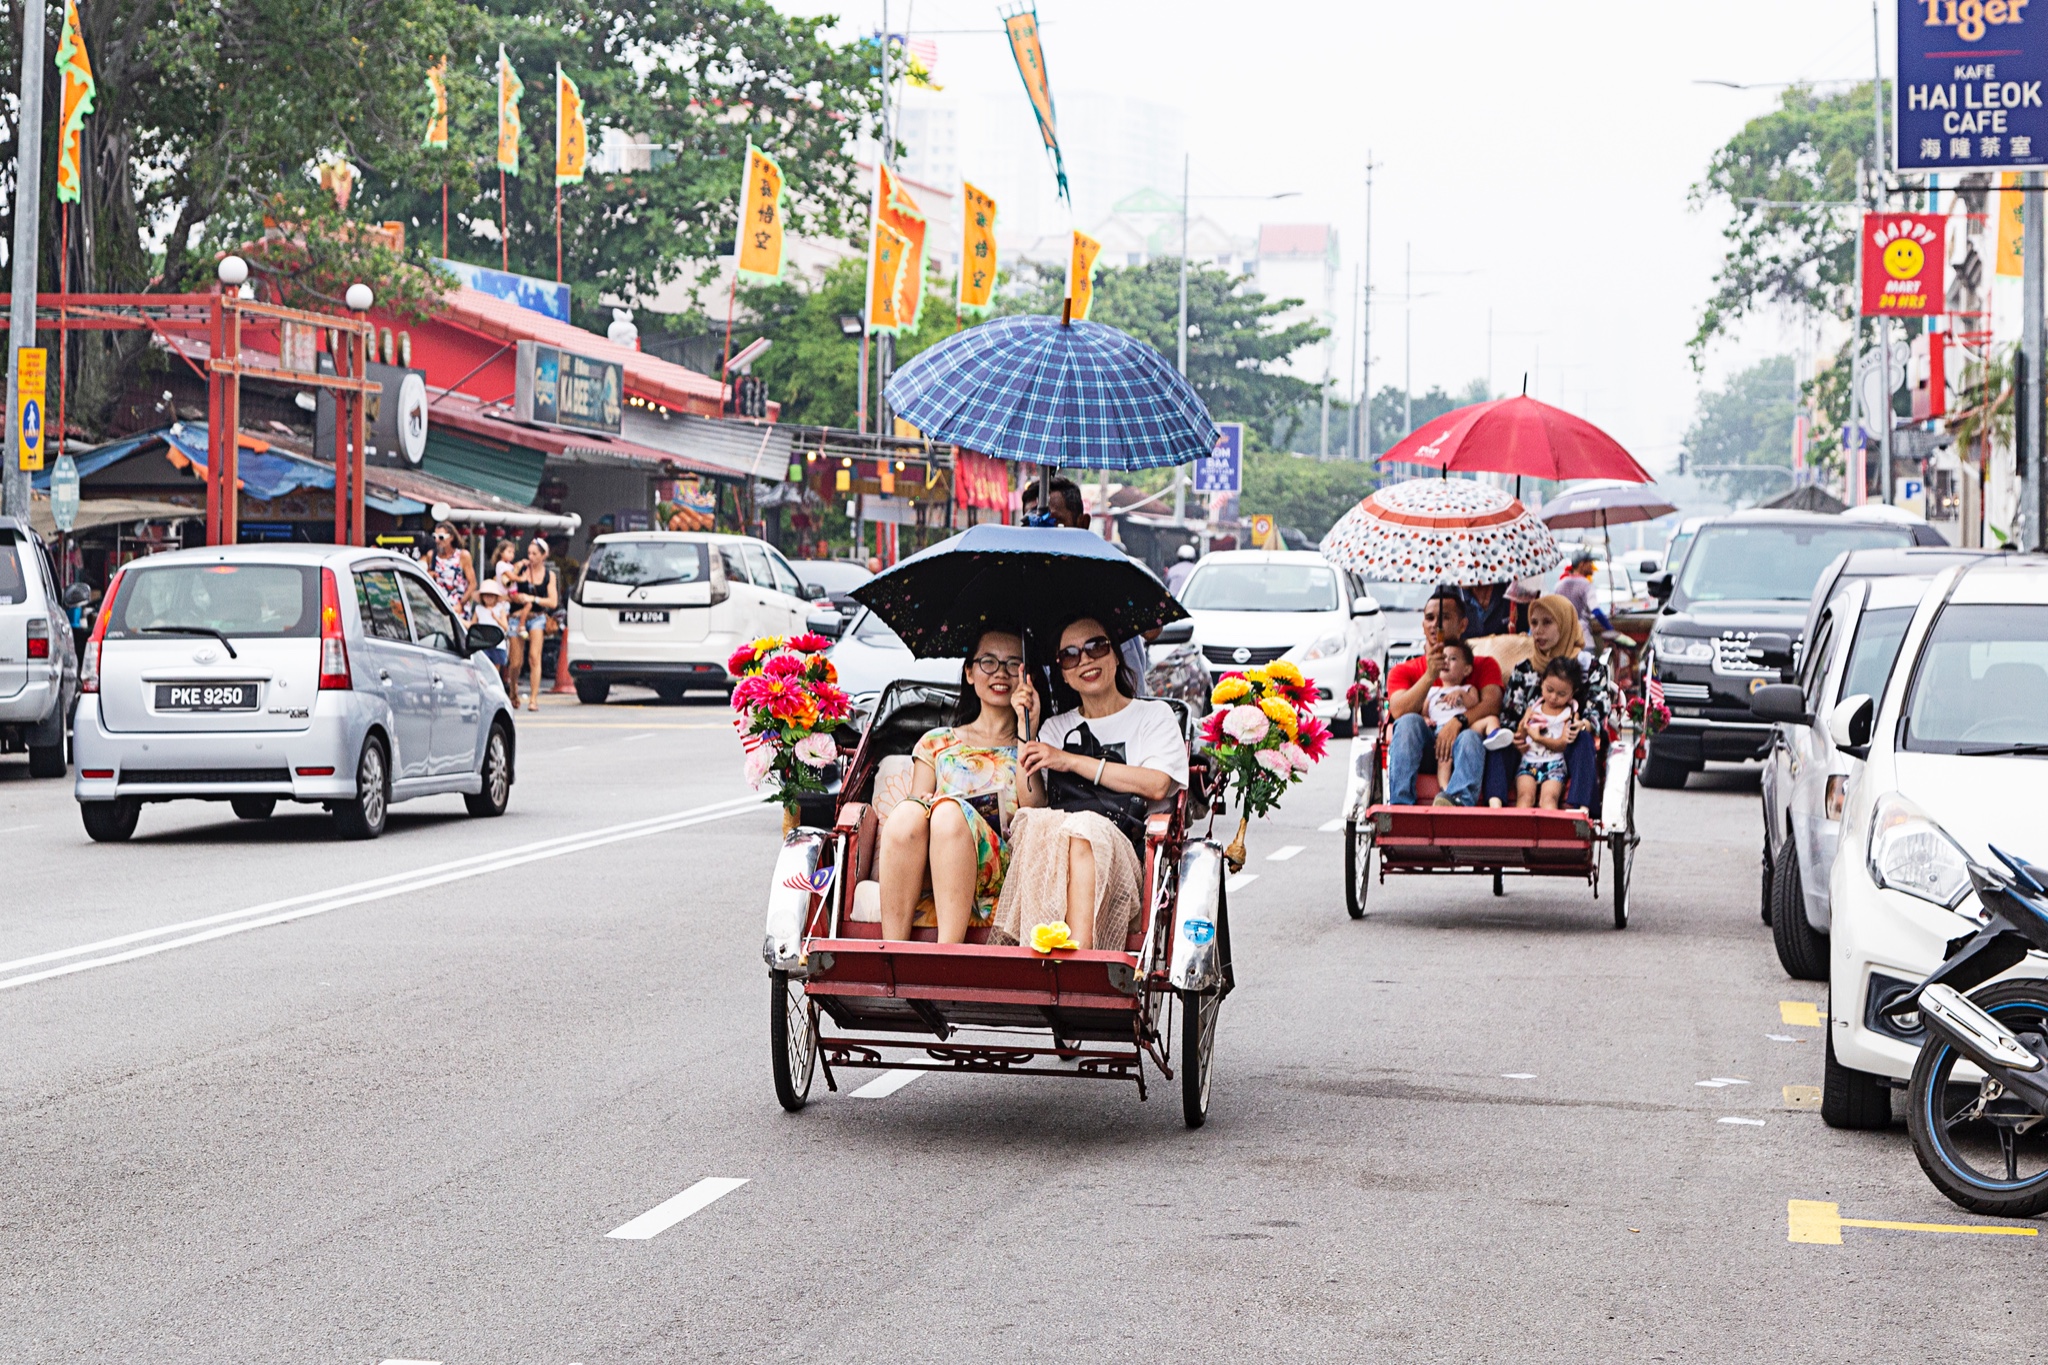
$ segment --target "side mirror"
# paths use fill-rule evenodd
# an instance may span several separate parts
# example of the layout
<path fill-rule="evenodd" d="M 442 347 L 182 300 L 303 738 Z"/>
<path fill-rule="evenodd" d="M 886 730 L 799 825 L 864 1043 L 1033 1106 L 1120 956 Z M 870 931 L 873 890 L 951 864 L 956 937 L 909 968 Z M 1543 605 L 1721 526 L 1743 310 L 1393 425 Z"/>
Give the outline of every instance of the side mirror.
<path fill-rule="evenodd" d="M 1192 640 L 1194 624 L 1192 619 L 1183 619 L 1161 627 L 1151 643 L 1163 645 L 1177 645 L 1187 643 Z"/>
<path fill-rule="evenodd" d="M 833 640 L 841 639 L 846 623 L 845 618 L 835 611 L 822 613 L 814 611 L 806 617 L 806 626 L 809 631 Z"/>
<path fill-rule="evenodd" d="M 1827 724 L 1828 736 L 1838 749 L 1858 759 L 1867 758 L 1869 742 L 1874 720 L 1875 700 L 1867 694 L 1857 694 L 1843 699 L 1829 714 Z"/>
<path fill-rule="evenodd" d="M 468 627 L 465 633 L 466 644 L 470 653 L 497 648 L 504 644 L 506 633 L 496 625 L 488 622 L 479 622 Z"/>
<path fill-rule="evenodd" d="M 1753 714 L 1762 720 L 1804 725 L 1812 724 L 1813 717 L 1805 710 L 1804 694 L 1798 685 L 1780 683 L 1763 686 L 1750 696 L 1750 706 Z"/>
<path fill-rule="evenodd" d="M 79 608 L 90 604 L 92 593 L 90 586 L 83 582 L 73 582 L 61 595 L 61 604 L 67 608 Z"/>
<path fill-rule="evenodd" d="M 1667 572 L 1654 575 L 1647 579 L 1645 585 L 1651 597 L 1660 602 L 1668 601 L 1673 589 L 1672 575 Z"/>
<path fill-rule="evenodd" d="M 1381 607 L 1370 594 L 1362 594 L 1351 601 L 1351 615 L 1355 617 L 1374 616 L 1381 614 Z"/>
<path fill-rule="evenodd" d="M 815 602 L 830 596 L 823 587 L 814 583 L 804 583 L 803 588 L 803 595 L 807 600 Z"/>
<path fill-rule="evenodd" d="M 1763 667 L 1779 670 L 1781 676 L 1793 669 L 1795 661 L 1793 640 L 1789 635 L 1773 632 L 1761 632 L 1753 636 L 1745 651 L 1745 658 Z"/>
<path fill-rule="evenodd" d="M 1638 562 L 1636 573 L 1643 575 L 1653 575 L 1658 573 L 1662 567 L 1658 560 L 1651 558 L 1644 558 Z"/>

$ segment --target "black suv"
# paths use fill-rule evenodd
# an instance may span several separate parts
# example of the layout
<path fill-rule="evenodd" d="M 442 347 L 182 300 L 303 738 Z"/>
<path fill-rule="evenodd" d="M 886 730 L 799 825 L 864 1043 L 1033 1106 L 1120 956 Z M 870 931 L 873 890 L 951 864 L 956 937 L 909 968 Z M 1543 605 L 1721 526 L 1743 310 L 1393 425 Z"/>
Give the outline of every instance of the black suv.
<path fill-rule="evenodd" d="M 1779 681 L 1806 627 L 1811 596 L 1825 569 L 1844 551 L 1911 546 L 1915 535 L 1909 526 L 1847 521 L 1832 515 L 1753 509 L 1701 525 L 1680 566 L 1648 582 L 1651 593 L 1663 602 L 1651 639 L 1652 664 L 1673 718 L 1668 728 L 1654 737 L 1640 778 L 1647 787 L 1678 788 L 1708 761 L 1744 761 L 1763 758 L 1772 730 L 1750 712 L 1749 697 L 1759 686 Z"/>

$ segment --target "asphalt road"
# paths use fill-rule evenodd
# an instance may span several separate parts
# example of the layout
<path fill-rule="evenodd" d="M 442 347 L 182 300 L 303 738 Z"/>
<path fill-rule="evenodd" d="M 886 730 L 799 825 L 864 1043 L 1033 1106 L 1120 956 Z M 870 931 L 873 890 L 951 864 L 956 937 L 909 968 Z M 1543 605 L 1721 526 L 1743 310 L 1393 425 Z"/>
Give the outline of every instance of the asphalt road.
<path fill-rule="evenodd" d="M 0 1358 L 25 1361 L 446 1362 L 1189 1360 L 1583 1361 L 2038 1357 L 2040 1336 L 2018 1312 L 2040 1273 L 2041 1238 L 1844 1228 L 1839 1246 L 1789 1242 L 1788 1200 L 1827 1201 L 1847 1218 L 1974 1224 L 1922 1178 L 1903 1133 L 1832 1133 L 1793 1087 L 1819 1085 L 1821 1029 L 1788 1023 L 1780 1002 L 1825 1003 L 1819 987 L 1783 978 L 1757 916 L 1755 776 L 1718 770 L 1681 793 L 1645 792 L 1634 926 L 1621 934 L 1584 884 L 1411 878 L 1376 886 L 1363 924 L 1342 912 L 1338 764 L 1329 764 L 1252 836 L 1252 861 L 1231 902 L 1239 987 L 1222 1011 L 1211 1122 L 1189 1133 L 1169 1088 L 927 1074 L 879 1099 L 823 1092 L 794 1117 L 773 1101 L 759 943 L 778 817 L 745 801 L 737 745 L 717 705 L 582 707 L 555 700 L 522 723 L 518 782 L 504 819 L 470 820 L 455 797 L 398 807 L 382 841 L 341 845 L 317 812 L 248 825 L 210 804 L 147 808 L 131 845 L 90 845 L 64 783 L 30 782 L 19 757 L 0 759 L 0 1104 Z M 649 1238 L 607 1237 L 688 1190 L 697 1201 L 727 1191 Z"/>

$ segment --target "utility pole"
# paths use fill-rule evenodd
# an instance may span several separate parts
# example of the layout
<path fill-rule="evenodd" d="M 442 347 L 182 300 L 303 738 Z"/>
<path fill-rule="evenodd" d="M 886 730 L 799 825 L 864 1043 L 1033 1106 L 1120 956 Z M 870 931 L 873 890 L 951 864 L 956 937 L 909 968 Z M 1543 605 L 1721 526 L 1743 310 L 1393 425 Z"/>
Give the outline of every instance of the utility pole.
<path fill-rule="evenodd" d="M 1403 418 L 1404 436 L 1413 432 L 1412 406 L 1412 243 L 1404 244 L 1404 403 Z"/>
<path fill-rule="evenodd" d="M 1359 436 L 1354 448 L 1360 458 L 1369 460 L 1373 457 L 1371 419 L 1372 391 L 1370 383 L 1372 298 L 1373 292 L 1372 261 L 1373 174 L 1376 166 L 1369 147 L 1366 169 L 1366 199 L 1362 336 L 1361 391 L 1356 419 L 1359 429 Z"/>
<path fill-rule="evenodd" d="M 4 470 L 0 470 L 0 512 L 27 520 L 30 514 L 30 476 L 21 466 L 16 415 L 19 401 L 14 390 L 18 350 L 36 345 L 36 301 L 40 249 L 39 224 L 42 123 L 41 113 L 45 58 L 44 10 L 39 6 L 23 7 L 22 69 L 15 135 L 17 154 L 12 201 L 16 213 L 12 249 L 12 285 L 6 391 Z"/>
<path fill-rule="evenodd" d="M 1893 506 L 1893 429 L 1895 422 L 1892 403 L 1891 332 L 1889 316 L 1878 317 L 1882 399 L 1878 416 L 1880 426 L 1880 496 L 1884 506 Z M 1873 84 L 1874 151 L 1871 190 L 1873 208 L 1881 212 L 1884 207 L 1883 188 L 1887 162 L 1884 145 L 1884 124 L 1882 103 L 1883 83 L 1877 2 L 1872 1 L 1874 75 Z"/>
<path fill-rule="evenodd" d="M 1183 199 L 1182 208 L 1177 341 L 1177 372 L 1185 379 L 1187 371 L 1188 331 L 1188 267 L 1191 153 L 1184 153 Z M 1187 474 L 1185 465 L 1176 465 L 1174 477 L 1174 526 L 1183 528 L 1186 523 Z"/>

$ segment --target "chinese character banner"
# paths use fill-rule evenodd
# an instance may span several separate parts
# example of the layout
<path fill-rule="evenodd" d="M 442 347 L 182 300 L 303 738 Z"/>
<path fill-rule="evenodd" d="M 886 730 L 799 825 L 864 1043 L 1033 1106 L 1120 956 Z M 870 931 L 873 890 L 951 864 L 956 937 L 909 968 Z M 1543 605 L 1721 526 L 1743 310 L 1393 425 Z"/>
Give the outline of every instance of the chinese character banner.
<path fill-rule="evenodd" d="M 1944 312 L 1945 217 L 1931 214 L 1872 213 L 1864 215 L 1861 235 L 1862 313 L 1867 316 L 1925 316 Z"/>
<path fill-rule="evenodd" d="M 1959 170 L 2048 165 L 2048 104 L 2044 104 L 2044 88 L 2048 88 L 2048 7 L 2029 0 L 1898 0 L 1898 60 L 1894 90 L 1895 159 L 1898 170 Z"/>
<path fill-rule="evenodd" d="M 997 275 L 996 202 L 993 197 L 971 183 L 963 182 L 963 243 L 957 309 L 963 315 L 980 317 L 990 312 Z"/>
<path fill-rule="evenodd" d="M 739 277 L 754 282 L 769 282 L 780 278 L 783 266 L 783 218 L 784 178 L 776 161 L 749 144 L 737 231 L 736 252 Z"/>

